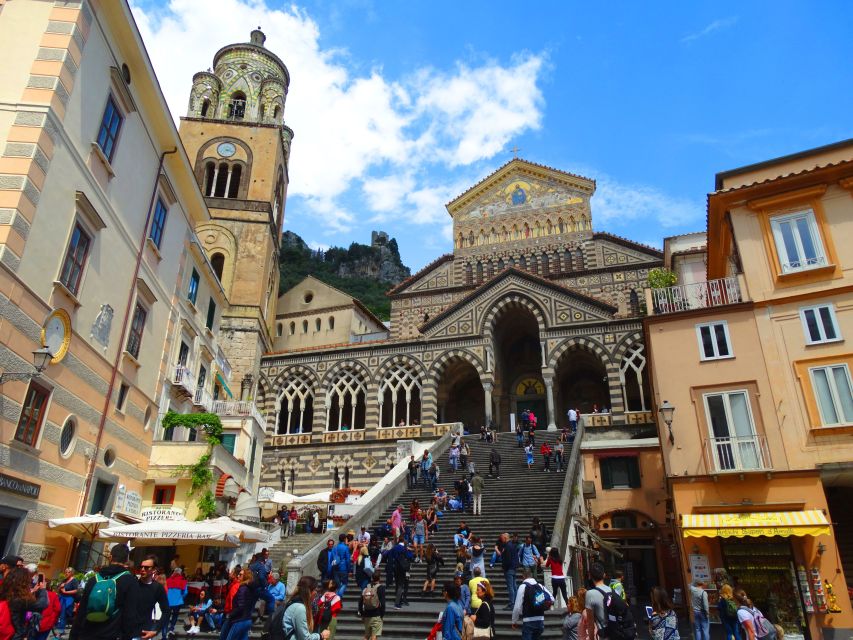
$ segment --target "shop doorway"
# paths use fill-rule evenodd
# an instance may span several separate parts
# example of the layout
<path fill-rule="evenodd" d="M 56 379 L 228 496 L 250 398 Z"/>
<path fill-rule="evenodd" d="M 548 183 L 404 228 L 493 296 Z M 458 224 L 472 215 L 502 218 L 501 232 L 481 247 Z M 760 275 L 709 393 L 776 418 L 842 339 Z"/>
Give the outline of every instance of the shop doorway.
<path fill-rule="evenodd" d="M 623 584 L 632 605 L 644 606 L 650 603 L 650 592 L 653 587 L 661 584 L 659 577 L 655 543 L 653 539 L 629 538 L 616 540 L 608 537 L 608 541 L 617 542 L 621 558 L 610 555 L 611 561 L 607 571 L 612 575 L 614 570 L 620 569 L 624 572 Z"/>
<path fill-rule="evenodd" d="M 0 551 L 5 555 L 10 552 L 11 543 L 18 525 L 17 520 L 6 517 L 0 517 Z"/>

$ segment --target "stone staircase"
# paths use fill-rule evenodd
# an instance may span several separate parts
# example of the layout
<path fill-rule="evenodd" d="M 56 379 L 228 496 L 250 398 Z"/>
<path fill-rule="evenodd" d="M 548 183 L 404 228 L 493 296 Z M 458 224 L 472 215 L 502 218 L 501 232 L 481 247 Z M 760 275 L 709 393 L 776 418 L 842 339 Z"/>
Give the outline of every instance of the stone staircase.
<path fill-rule="evenodd" d="M 514 436 L 503 432 L 497 444 L 487 444 L 474 435 L 466 437 L 477 469 L 485 479 L 486 485 L 482 500 L 483 514 L 475 516 L 471 513 L 446 512 L 440 522 L 440 531 L 430 538 L 445 559 L 445 565 L 439 571 L 435 593 L 423 595 L 421 591 L 426 573 L 425 564 L 412 564 L 409 597 L 410 605 L 395 611 L 393 607 L 393 587 L 389 588 L 382 640 L 423 640 L 444 608 L 440 584 L 452 578 L 455 571 L 453 536 L 463 518 L 475 535 L 481 537 L 487 549 L 492 549 L 499 534 L 517 532 L 522 539 L 529 530 L 533 517 L 539 517 L 551 532 L 563 492 L 564 473 L 543 473 L 541 458 L 537 455 L 534 470 L 527 470 L 522 449 L 518 448 Z M 511 612 L 502 610 L 508 603 L 506 585 L 499 564 L 489 568 L 490 552 L 486 556 L 486 572 L 495 592 L 497 638 L 520 637 L 520 630 L 511 630 Z M 363 637 L 363 625 L 356 614 L 359 591 L 352 578 L 343 601 L 344 607 L 338 618 L 336 638 L 343 640 L 355 640 Z M 403 504 L 406 516 L 411 501 L 416 498 L 422 506 L 429 505 L 432 491 L 420 486 L 405 491 L 395 504 Z M 301 550 L 317 541 L 317 535 L 301 534 L 277 544 L 274 550 L 288 553 L 295 547 Z M 546 615 L 546 626 L 543 638 L 556 639 L 561 637 L 560 628 L 564 612 L 555 610 Z M 488 459 L 491 447 L 497 448 L 502 456 L 501 479 L 488 477 Z M 463 472 L 450 473 L 446 455 L 438 461 L 442 471 L 439 485 L 448 490 Z M 552 446 L 558 434 L 541 431 L 537 433 L 537 447 L 546 438 Z M 255 638 L 260 636 L 260 624 L 256 622 L 249 637 Z M 215 638 L 214 634 L 200 633 L 197 638 Z M 392 514 L 390 509 L 380 518 L 383 522 Z"/>
<path fill-rule="evenodd" d="M 303 553 L 320 540 L 326 538 L 325 534 L 315 533 L 298 533 L 293 536 L 283 538 L 269 548 L 270 558 L 272 561 L 273 570 L 278 572 L 284 575 L 288 563 L 297 553 Z M 335 539 L 337 536 L 338 531 L 335 531 Z"/>

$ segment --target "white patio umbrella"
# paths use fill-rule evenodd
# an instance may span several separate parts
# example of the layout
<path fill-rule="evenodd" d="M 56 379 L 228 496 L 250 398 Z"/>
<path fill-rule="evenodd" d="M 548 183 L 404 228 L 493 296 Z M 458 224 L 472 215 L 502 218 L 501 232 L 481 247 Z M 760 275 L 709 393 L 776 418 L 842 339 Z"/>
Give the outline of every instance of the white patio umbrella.
<path fill-rule="evenodd" d="M 222 516 L 210 520 L 202 521 L 203 524 L 207 524 L 211 526 L 221 527 L 225 532 L 238 538 L 243 542 L 268 542 L 270 538 L 269 534 L 262 529 L 238 522 L 226 516 Z"/>
<path fill-rule="evenodd" d="M 100 530 L 107 526 L 121 526 L 119 522 L 111 519 L 101 514 L 88 514 L 81 516 L 49 519 L 48 524 L 49 528 L 54 529 L 60 532 L 67 533 L 80 540 L 92 541 L 97 537 Z"/>
<path fill-rule="evenodd" d="M 329 503 L 330 499 L 331 491 L 322 491 L 295 498 L 294 502 L 303 504 L 322 503 Z"/>
<path fill-rule="evenodd" d="M 295 495 L 287 492 L 277 490 L 270 494 L 259 494 L 258 503 L 266 505 L 268 504 L 287 505 L 292 504 L 299 498 Z"/>
<path fill-rule="evenodd" d="M 209 521 L 196 521 L 176 520 L 174 521 L 149 521 L 123 526 L 102 529 L 99 534 L 99 538 L 105 538 L 132 541 L 133 546 L 138 547 L 163 546 L 182 546 L 193 545 L 219 547 L 240 547 L 240 539 L 220 526 L 209 525 Z"/>

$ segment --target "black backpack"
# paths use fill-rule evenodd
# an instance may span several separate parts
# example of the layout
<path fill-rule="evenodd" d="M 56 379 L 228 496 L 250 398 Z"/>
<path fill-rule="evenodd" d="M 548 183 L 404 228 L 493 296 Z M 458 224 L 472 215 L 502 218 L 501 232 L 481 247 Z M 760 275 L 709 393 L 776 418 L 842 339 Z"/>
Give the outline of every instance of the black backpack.
<path fill-rule="evenodd" d="M 522 610 L 522 616 L 526 618 L 536 616 L 542 616 L 550 609 L 553 604 L 553 599 L 543 587 L 540 583 L 533 584 L 524 583 L 524 596 Z"/>
<path fill-rule="evenodd" d="M 407 551 L 403 550 L 395 556 L 395 567 L 398 573 L 405 573 L 409 572 L 411 567 L 411 563 L 408 557 Z"/>
<path fill-rule="evenodd" d="M 605 591 L 595 586 L 594 590 L 598 591 L 603 596 L 606 621 L 606 626 L 599 630 L 599 636 L 608 640 L 633 640 L 637 637 L 636 626 L 630 609 L 625 601 L 613 591 Z"/>
<path fill-rule="evenodd" d="M 286 609 L 296 600 L 289 600 L 286 604 L 278 606 L 274 611 L 267 619 L 263 627 L 261 637 L 262 640 L 290 640 L 293 636 L 293 634 L 286 635 L 284 631 L 283 621 Z"/>

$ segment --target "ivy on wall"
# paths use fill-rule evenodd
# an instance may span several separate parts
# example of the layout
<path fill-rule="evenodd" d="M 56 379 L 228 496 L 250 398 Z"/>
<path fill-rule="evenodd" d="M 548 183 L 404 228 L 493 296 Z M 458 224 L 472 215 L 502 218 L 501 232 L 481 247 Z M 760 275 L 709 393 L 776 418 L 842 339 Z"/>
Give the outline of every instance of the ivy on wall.
<path fill-rule="evenodd" d="M 207 451 L 193 464 L 180 467 L 179 473 L 188 475 L 191 481 L 191 485 L 188 493 L 189 497 L 198 496 L 197 504 L 199 511 L 198 520 L 216 517 L 216 505 L 212 489 L 213 481 L 213 475 L 210 465 L 213 448 L 217 445 L 221 444 L 223 429 L 220 418 L 216 414 L 207 413 L 182 414 L 169 410 L 163 418 L 162 427 L 166 430 L 178 427 L 184 427 L 202 432 L 208 445 Z"/>

